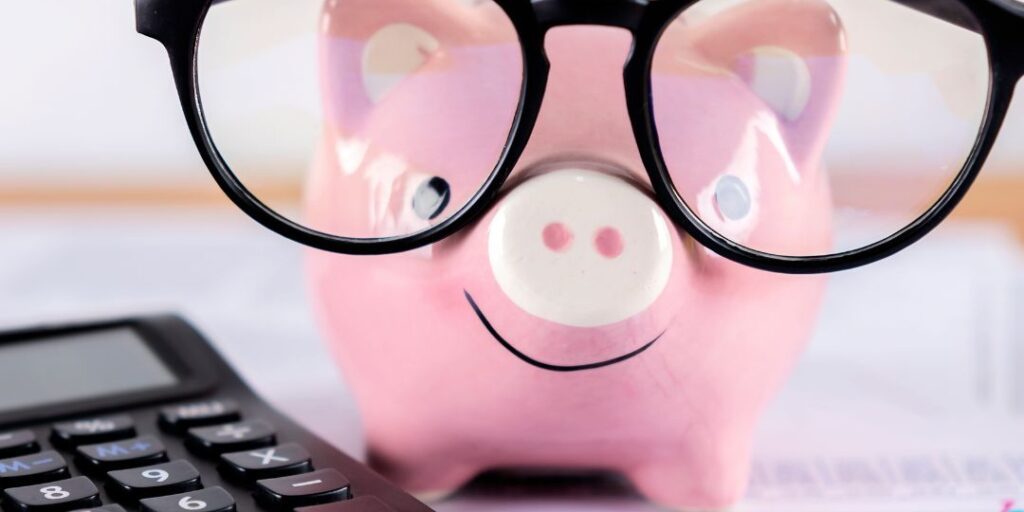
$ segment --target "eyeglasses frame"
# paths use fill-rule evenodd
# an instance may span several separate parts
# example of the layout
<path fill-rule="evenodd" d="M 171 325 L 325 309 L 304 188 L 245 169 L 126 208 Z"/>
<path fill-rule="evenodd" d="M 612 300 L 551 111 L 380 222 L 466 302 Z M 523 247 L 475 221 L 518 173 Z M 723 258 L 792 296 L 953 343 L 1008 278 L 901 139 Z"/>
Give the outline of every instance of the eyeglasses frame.
<path fill-rule="evenodd" d="M 721 235 L 699 218 L 678 194 L 665 164 L 654 119 L 651 95 L 651 71 L 655 50 L 665 29 L 685 10 L 702 0 L 491 0 L 503 9 L 517 31 L 523 55 L 523 75 L 518 109 L 509 133 L 508 141 L 494 169 L 473 197 L 453 215 L 423 231 L 402 236 L 364 239 L 337 236 L 311 229 L 281 215 L 260 201 L 234 174 L 218 150 L 206 122 L 199 88 L 198 53 L 203 23 L 210 8 L 227 0 L 135 0 L 137 31 L 162 43 L 168 54 L 177 92 L 189 131 L 202 158 L 220 188 L 236 206 L 261 225 L 295 242 L 325 251 L 356 255 L 377 255 L 408 251 L 443 240 L 481 217 L 494 204 L 527 145 L 539 115 L 547 85 L 550 66 L 544 47 L 546 33 L 555 27 L 586 24 L 623 28 L 632 33 L 633 45 L 623 70 L 626 101 L 632 129 L 656 198 L 667 215 L 693 239 L 723 257 L 765 271 L 792 274 L 819 274 L 855 268 L 886 258 L 913 244 L 939 225 L 964 197 L 990 154 L 1011 103 L 1017 82 L 1024 76 L 1024 5 L 1010 0 L 897 0 L 893 1 L 980 33 L 984 37 L 989 59 L 990 79 L 989 95 L 979 134 L 962 170 L 935 204 L 903 229 L 871 245 L 839 253 L 814 256 L 788 256 L 771 254 L 748 248 Z"/>

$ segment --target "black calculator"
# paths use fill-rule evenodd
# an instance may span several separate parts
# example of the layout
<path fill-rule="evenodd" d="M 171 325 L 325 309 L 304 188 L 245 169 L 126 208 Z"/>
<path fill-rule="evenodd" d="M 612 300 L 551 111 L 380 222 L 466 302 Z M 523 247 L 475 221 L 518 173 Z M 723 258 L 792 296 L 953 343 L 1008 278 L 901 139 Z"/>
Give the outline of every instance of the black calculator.
<path fill-rule="evenodd" d="M 430 509 L 377 474 L 288 419 L 257 396 L 194 328 L 178 316 L 168 315 L 79 324 L 23 329 L 0 334 L 0 504 L 5 512 L 125 511 L 168 512 L 295 511 L 300 512 L 418 512 Z"/>

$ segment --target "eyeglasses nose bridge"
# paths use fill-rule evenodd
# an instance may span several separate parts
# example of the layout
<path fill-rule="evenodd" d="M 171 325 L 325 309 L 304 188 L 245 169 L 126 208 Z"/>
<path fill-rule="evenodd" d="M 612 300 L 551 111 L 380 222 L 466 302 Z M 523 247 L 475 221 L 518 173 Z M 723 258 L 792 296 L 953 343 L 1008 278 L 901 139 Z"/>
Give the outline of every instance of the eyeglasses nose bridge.
<path fill-rule="evenodd" d="M 533 0 L 532 5 L 539 25 L 546 30 L 554 27 L 570 25 L 595 25 L 622 28 L 634 33 L 638 30 L 648 4 L 642 0 Z"/>

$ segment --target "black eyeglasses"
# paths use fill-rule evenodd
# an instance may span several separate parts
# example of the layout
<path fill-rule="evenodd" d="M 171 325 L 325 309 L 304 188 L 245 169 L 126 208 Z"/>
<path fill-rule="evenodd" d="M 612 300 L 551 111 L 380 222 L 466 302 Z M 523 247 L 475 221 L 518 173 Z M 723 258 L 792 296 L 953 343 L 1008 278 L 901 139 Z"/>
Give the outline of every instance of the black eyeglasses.
<path fill-rule="evenodd" d="M 207 167 L 229 198 L 260 224 L 294 241 L 323 250 L 352 254 L 383 254 L 410 250 L 445 239 L 490 209 L 526 149 L 546 100 L 578 105 L 580 129 L 601 130 L 625 123 L 638 153 L 618 163 L 650 187 L 666 215 L 695 240 L 724 257 L 759 269 L 789 273 L 821 273 L 857 267 L 899 252 L 938 225 L 964 196 L 990 152 L 1024 68 L 1024 4 L 1005 0 L 136 0 L 138 32 L 162 41 L 168 52 L 186 121 Z M 590 102 L 583 69 L 619 65 L 623 96 Z M 616 55 L 584 24 L 623 29 L 631 33 L 628 54 Z M 303 211 L 290 202 L 301 187 L 306 197 Z M 288 155 L 314 154 L 311 163 Z M 625 111 L 621 119 L 601 112 Z"/>

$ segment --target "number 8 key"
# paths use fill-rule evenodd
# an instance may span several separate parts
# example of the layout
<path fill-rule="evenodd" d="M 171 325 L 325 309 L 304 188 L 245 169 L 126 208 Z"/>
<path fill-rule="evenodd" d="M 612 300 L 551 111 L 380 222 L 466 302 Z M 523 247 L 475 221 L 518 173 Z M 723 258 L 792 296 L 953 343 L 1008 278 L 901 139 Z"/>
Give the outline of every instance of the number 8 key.
<path fill-rule="evenodd" d="M 96 507 L 100 505 L 99 491 L 88 477 L 77 477 L 44 484 L 12 488 L 5 491 L 4 498 L 5 511 L 14 512 L 34 512 L 53 509 L 68 510 Z"/>

